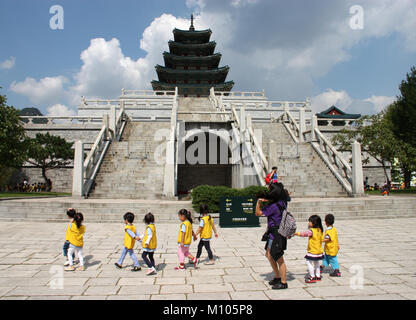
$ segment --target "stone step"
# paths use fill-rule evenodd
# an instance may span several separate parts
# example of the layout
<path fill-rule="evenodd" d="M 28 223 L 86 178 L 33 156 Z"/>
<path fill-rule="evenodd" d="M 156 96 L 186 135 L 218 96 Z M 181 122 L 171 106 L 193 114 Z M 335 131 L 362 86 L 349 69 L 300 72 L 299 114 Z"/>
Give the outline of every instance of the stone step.
<path fill-rule="evenodd" d="M 47 221 L 68 221 L 65 212 L 68 207 L 72 207 L 83 213 L 86 222 L 120 222 L 124 213 L 128 211 L 135 213 L 137 218 L 137 223 L 141 222 L 141 217 L 148 212 L 152 212 L 156 217 L 156 221 L 178 223 L 177 213 L 182 207 L 192 211 L 192 205 L 190 201 L 147 200 L 128 200 L 124 201 L 118 200 L 109 200 L 108 196 L 102 200 L 83 199 L 79 200 L 69 197 L 65 199 L 49 198 L 51 199 L 7 200 L 0 201 L 0 220 Z M 416 217 L 416 197 L 406 198 L 408 197 L 370 198 L 357 198 L 334 199 L 302 199 L 296 198 L 289 203 L 289 210 L 298 221 L 305 221 L 313 214 L 318 214 L 323 219 L 328 212 L 334 214 L 336 219 L 372 219 L 402 217 Z M 298 229 L 303 226 L 298 224 Z M 213 214 L 214 218 L 219 215 Z"/>

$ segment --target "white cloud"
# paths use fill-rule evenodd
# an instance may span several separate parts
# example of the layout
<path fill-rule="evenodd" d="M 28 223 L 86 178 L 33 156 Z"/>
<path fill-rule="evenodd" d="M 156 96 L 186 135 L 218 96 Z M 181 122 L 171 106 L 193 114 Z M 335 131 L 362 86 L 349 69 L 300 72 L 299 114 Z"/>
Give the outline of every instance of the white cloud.
<path fill-rule="evenodd" d="M 2 62 L 0 62 L 0 69 L 2 69 L 6 70 L 11 69 L 15 66 L 16 60 L 17 59 L 13 56 L 11 56 L 11 57 L 7 59 Z"/>
<path fill-rule="evenodd" d="M 344 111 L 349 107 L 350 107 L 353 102 L 353 100 L 346 91 L 335 91 L 331 89 L 327 89 L 326 91 L 312 98 L 311 99 L 311 107 L 314 112 L 319 112 L 324 110 L 332 106 L 335 106 Z"/>
<path fill-rule="evenodd" d="M 56 104 L 47 108 L 47 116 L 74 116 L 76 115 L 76 111 L 72 109 L 68 108 L 68 107 L 62 104 Z"/>
<path fill-rule="evenodd" d="M 147 52 L 145 57 L 134 60 L 124 55 L 121 48 L 119 40 L 115 38 L 108 41 L 102 38 L 92 39 L 89 47 L 81 53 L 81 59 L 83 64 L 80 70 L 74 77 L 75 85 L 70 88 L 72 96 L 77 100 L 72 100 L 72 104 L 79 103 L 79 96 L 86 96 L 92 98 L 114 98 L 119 96 L 122 88 L 128 89 L 143 88 L 151 89 L 150 81 L 157 78 L 154 68 L 155 64 L 163 64 L 162 52 L 168 49 L 168 40 L 172 38 L 172 31 L 175 27 L 180 28 L 189 28 L 189 20 L 185 19 L 177 18 L 169 14 L 164 14 L 156 19 L 144 30 L 140 43 L 140 48 Z"/>
<path fill-rule="evenodd" d="M 63 76 L 58 76 L 56 77 L 47 77 L 43 78 L 38 81 L 33 78 L 27 77 L 24 81 L 20 82 L 13 81 L 10 86 L 10 90 L 28 97 L 31 102 L 37 104 L 52 104 L 57 103 L 61 101 L 66 98 L 67 92 L 66 94 L 64 86 L 69 80 Z"/>
<path fill-rule="evenodd" d="M 372 103 L 374 105 L 374 109 L 377 113 L 381 111 L 386 107 L 395 101 L 396 101 L 396 97 L 394 96 L 388 97 L 390 96 L 374 96 L 374 95 L 369 98 L 365 99 L 364 101 Z"/>
<path fill-rule="evenodd" d="M 195 21 L 202 21 L 213 30 L 213 37 L 217 42 L 217 50 L 223 53 L 222 63 L 231 65 L 229 79 L 236 80 L 235 88 L 241 90 L 266 89 L 266 95 L 273 99 L 303 99 L 316 91 L 315 79 L 325 75 L 337 64 L 351 59 L 350 49 L 358 44 L 372 38 L 381 38 L 396 34 L 403 38 L 403 49 L 416 52 L 416 6 L 414 1 L 410 0 L 397 1 L 393 0 L 349 0 L 343 1 L 321 0 L 317 6 L 314 1 L 293 1 L 284 3 L 273 0 L 252 1 L 240 0 L 225 2 L 221 0 L 187 0 L 188 6 L 197 8 L 200 14 Z M 349 10 L 351 6 L 358 4 L 364 8 L 364 30 L 352 30 L 349 24 L 351 17 Z"/>
<path fill-rule="evenodd" d="M 321 0 L 319 6 L 312 1 L 301 1 L 283 2 L 272 0 L 235 0 L 231 1 L 215 0 L 186 0 L 186 4 L 195 12 L 195 29 L 211 28 L 213 32 L 212 39 L 217 42 L 216 51 L 223 54 L 221 65 L 229 65 L 231 69 L 227 79 L 236 81 L 235 90 L 266 90 L 266 95 L 272 99 L 286 99 L 300 100 L 312 95 L 316 90 L 315 79 L 325 75 L 335 65 L 350 58 L 350 49 L 362 41 L 372 38 L 383 37 L 396 33 L 403 37 L 405 50 L 416 51 L 416 7 L 413 0 L 397 1 L 393 0 L 343 1 Z M 32 102 L 48 105 L 63 104 L 78 105 L 81 96 L 92 98 L 115 98 L 119 96 L 121 88 L 132 89 L 151 89 L 150 81 L 158 78 L 154 69 L 155 64 L 163 64 L 162 52 L 168 49 L 168 40 L 173 38 L 172 28 L 188 29 L 190 20 L 163 13 L 144 30 L 140 40 L 140 48 L 146 52 L 145 56 L 134 60 L 124 54 L 119 40 L 115 38 L 107 40 L 102 38 L 92 39 L 89 46 L 80 55 L 82 65 L 80 69 L 70 81 L 62 76 L 43 78 L 39 80 L 28 78 L 22 82 L 12 82 L 11 89 L 16 92 L 28 96 Z M 347 92 L 328 89 L 312 99 L 313 108 L 320 111 L 334 104 L 345 110 L 357 110 L 363 113 L 377 111 L 384 102 L 379 98 L 360 100 L 351 98 Z M 349 7 L 360 3 L 364 9 L 364 30 L 352 30 L 349 26 Z"/>
<path fill-rule="evenodd" d="M 332 106 L 335 106 L 347 113 L 373 114 L 378 113 L 384 109 L 387 106 L 396 100 L 395 96 L 390 97 L 386 96 L 372 96 L 368 98 L 364 99 L 353 99 L 345 90 L 336 91 L 332 89 L 327 89 L 327 90 L 311 98 L 311 107 L 314 112 L 320 112 Z"/>

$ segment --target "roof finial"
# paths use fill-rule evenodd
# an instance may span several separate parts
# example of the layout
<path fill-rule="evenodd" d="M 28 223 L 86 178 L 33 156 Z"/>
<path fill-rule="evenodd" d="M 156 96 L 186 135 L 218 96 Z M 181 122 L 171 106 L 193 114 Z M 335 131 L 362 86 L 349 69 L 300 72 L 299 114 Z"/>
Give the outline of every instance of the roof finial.
<path fill-rule="evenodd" d="M 192 13 L 191 16 L 191 25 L 189 29 L 190 31 L 194 31 L 195 29 L 193 23 L 194 17 Z"/>

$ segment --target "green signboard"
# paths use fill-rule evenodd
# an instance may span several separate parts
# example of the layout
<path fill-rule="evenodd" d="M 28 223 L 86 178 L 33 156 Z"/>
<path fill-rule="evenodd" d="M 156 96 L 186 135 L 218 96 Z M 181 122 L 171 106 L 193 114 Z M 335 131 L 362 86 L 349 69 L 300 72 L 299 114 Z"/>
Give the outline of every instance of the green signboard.
<path fill-rule="evenodd" d="M 254 197 L 222 197 L 220 200 L 220 227 L 259 227 L 259 217 L 255 216 L 255 211 L 257 199 Z"/>

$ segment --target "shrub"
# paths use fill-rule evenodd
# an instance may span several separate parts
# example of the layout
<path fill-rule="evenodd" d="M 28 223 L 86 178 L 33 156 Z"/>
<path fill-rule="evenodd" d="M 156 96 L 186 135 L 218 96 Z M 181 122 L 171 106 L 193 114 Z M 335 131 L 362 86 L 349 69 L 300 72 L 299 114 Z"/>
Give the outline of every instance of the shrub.
<path fill-rule="evenodd" d="M 241 189 L 236 189 L 223 186 L 217 186 L 201 185 L 194 188 L 191 193 L 192 199 L 192 205 L 195 212 L 199 212 L 200 205 L 204 203 L 208 205 L 209 212 L 214 213 L 218 213 L 220 209 L 219 208 L 219 202 L 221 197 L 231 197 L 238 196 L 257 197 L 264 194 L 268 190 L 267 187 L 261 186 L 251 186 Z"/>

